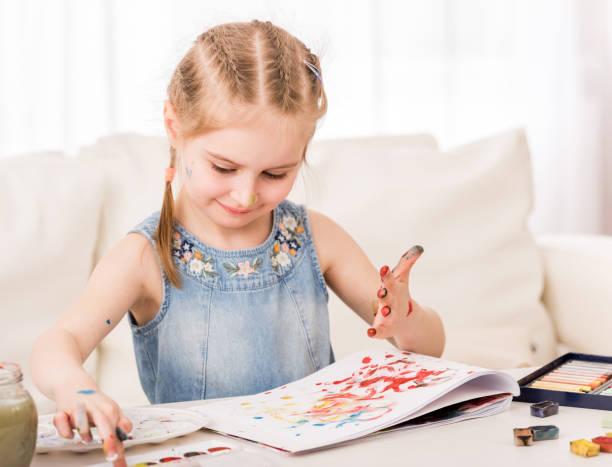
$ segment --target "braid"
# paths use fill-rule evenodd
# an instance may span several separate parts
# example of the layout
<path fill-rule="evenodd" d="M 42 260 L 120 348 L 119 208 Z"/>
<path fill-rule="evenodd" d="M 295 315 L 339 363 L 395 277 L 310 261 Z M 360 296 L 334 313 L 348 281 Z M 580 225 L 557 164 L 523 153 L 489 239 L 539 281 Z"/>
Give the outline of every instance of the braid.
<path fill-rule="evenodd" d="M 245 79 L 232 50 L 228 43 L 225 33 L 214 28 L 200 36 L 202 42 L 209 48 L 211 57 L 217 66 L 220 72 L 224 74 L 227 79 L 232 97 L 237 96 L 242 96 L 245 89 Z"/>
<path fill-rule="evenodd" d="M 164 198 L 155 237 L 155 242 L 163 269 L 171 283 L 180 289 L 180 279 L 172 258 L 172 239 L 174 219 L 173 214 L 174 201 L 173 198 L 171 182 L 167 181 L 165 187 Z M 170 146 L 170 167 L 175 169 L 176 161 L 176 149 Z"/>
<path fill-rule="evenodd" d="M 271 83 L 274 89 L 273 97 L 280 108 L 285 112 L 290 112 L 294 111 L 299 107 L 300 97 L 300 92 L 296 87 L 296 83 L 291 84 L 293 75 L 291 73 L 295 60 L 294 56 L 290 53 L 292 48 L 287 41 L 283 31 L 275 26 L 269 20 L 264 23 L 256 21 L 255 25 L 263 30 L 263 34 L 268 41 L 269 45 L 267 49 L 270 70 L 272 78 Z"/>

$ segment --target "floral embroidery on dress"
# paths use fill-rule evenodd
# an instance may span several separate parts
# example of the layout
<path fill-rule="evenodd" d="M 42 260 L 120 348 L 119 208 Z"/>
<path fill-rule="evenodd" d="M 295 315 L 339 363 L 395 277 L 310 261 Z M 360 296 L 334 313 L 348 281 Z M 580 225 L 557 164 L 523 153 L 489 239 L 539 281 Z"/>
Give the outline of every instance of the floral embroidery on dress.
<path fill-rule="evenodd" d="M 259 274 L 261 266 L 263 263 L 263 258 L 258 258 L 253 261 L 252 267 L 249 260 L 242 262 L 238 262 L 237 265 L 231 262 L 224 263 L 223 265 L 226 270 L 230 273 L 229 278 L 233 278 L 237 275 L 244 277 L 246 279 L 252 274 Z"/>
<path fill-rule="evenodd" d="M 179 259 L 182 263 L 186 264 L 190 273 L 195 276 L 214 277 L 219 275 L 216 271 L 214 266 L 215 260 L 211 257 L 204 257 L 202 253 L 195 248 L 191 243 L 184 239 L 182 237 L 178 232 L 173 232 L 173 255 Z"/>
<path fill-rule="evenodd" d="M 284 215 L 278 225 L 278 230 L 275 235 L 275 240 L 270 255 L 272 268 L 278 273 L 284 268 L 291 265 L 291 257 L 296 255 L 297 251 L 301 248 L 302 244 L 299 237 L 304 231 L 303 222 L 303 218 L 296 218 L 290 215 Z"/>

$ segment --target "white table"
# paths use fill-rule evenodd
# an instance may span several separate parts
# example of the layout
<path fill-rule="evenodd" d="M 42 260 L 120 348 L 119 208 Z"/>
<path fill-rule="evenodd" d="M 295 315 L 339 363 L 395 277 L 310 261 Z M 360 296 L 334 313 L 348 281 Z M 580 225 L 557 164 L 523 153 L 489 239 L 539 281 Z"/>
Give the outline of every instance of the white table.
<path fill-rule="evenodd" d="M 331 448 L 312 453 L 293 456 L 275 452 L 242 440 L 230 439 L 231 443 L 253 452 L 263 452 L 279 466 L 326 466 L 330 465 L 353 466 L 422 466 L 493 465 L 497 467 L 550 466 L 581 466 L 588 462 L 589 466 L 612 466 L 612 454 L 602 453 L 597 457 L 585 459 L 569 451 L 569 441 L 581 438 L 590 439 L 604 434 L 605 430 L 600 426 L 605 411 L 560 406 L 559 414 L 545 418 L 531 417 L 528 403 L 513 402 L 509 410 L 497 415 L 461 422 L 439 427 L 393 432 L 369 439 L 362 439 L 350 444 Z M 31 466 L 36 467 L 64 467 L 81 466 L 104 462 L 102 450 L 82 454 L 62 452 L 35 455 Z M 532 446 L 522 447 L 515 446 L 513 442 L 513 427 L 554 424 L 560 428 L 560 439 L 535 442 Z M 152 450 L 189 444 L 200 441 L 215 441 L 221 444 L 229 439 L 212 432 L 203 430 L 198 432 L 160 444 L 139 445 L 129 448 L 127 455 L 142 454 Z M 165 405 L 182 408 L 202 404 L 202 400 Z M 528 373 L 528 368 L 509 371 L 517 378 Z"/>

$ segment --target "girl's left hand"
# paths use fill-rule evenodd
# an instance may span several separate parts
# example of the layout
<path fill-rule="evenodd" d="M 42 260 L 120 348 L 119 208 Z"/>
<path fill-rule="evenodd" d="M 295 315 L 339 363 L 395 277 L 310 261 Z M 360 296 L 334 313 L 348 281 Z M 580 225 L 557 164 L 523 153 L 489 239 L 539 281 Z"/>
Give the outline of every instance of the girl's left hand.
<path fill-rule="evenodd" d="M 378 302 L 375 313 L 375 317 L 372 328 L 368 329 L 368 336 L 378 338 L 394 338 L 397 345 L 400 349 L 408 349 L 410 343 L 406 338 L 415 334 L 414 323 L 411 314 L 421 307 L 411 298 L 409 287 L 409 277 L 412 266 L 424 251 L 422 247 L 418 245 L 408 250 L 401 258 L 396 267 L 390 271 L 388 266 L 383 266 L 380 271 L 381 285 L 377 292 Z"/>

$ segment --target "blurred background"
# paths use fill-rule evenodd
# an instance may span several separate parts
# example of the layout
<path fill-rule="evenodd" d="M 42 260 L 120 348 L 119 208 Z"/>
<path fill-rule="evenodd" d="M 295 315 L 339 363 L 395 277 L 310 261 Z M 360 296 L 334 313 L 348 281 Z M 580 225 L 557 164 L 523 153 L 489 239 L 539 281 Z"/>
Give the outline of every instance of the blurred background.
<path fill-rule="evenodd" d="M 110 133 L 123 132 L 163 135 L 162 109 L 166 86 L 174 67 L 199 33 L 218 23 L 232 21 L 269 20 L 293 33 L 321 57 L 323 77 L 330 107 L 316 134 L 317 139 L 423 132 L 434 134 L 443 150 L 517 126 L 526 128 L 532 155 L 536 205 L 530 222 L 534 233 L 565 232 L 612 233 L 612 0 L 387 0 L 288 1 L 284 0 L 227 0 L 220 2 L 197 0 L 0 0 L 0 157 L 53 150 L 75 155 L 79 147 Z"/>

